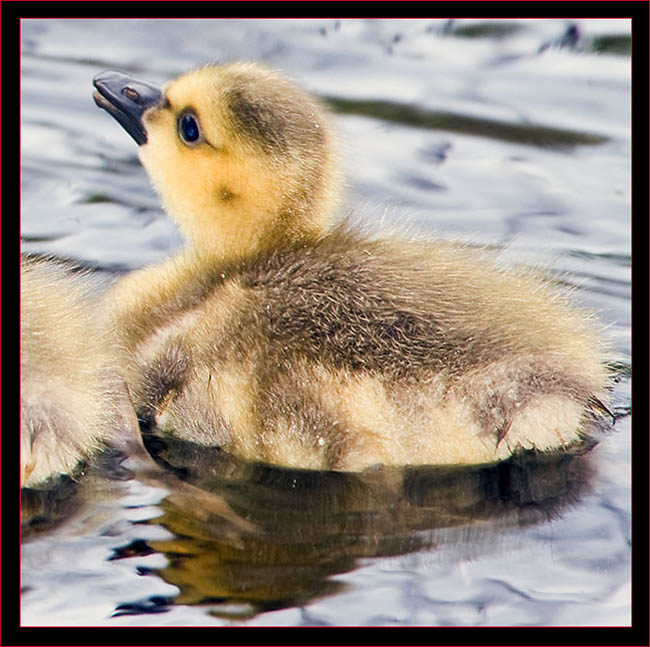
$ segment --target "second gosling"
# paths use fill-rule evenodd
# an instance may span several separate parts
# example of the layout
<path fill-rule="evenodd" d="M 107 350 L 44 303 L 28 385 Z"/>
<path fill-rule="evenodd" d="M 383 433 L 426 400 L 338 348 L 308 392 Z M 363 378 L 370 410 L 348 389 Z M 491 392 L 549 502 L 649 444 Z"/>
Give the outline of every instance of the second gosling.
<path fill-rule="evenodd" d="M 451 243 L 425 243 L 368 235 L 333 220 L 340 188 L 334 141 L 324 106 L 283 76 L 258 64 L 238 62 L 193 70 L 160 89 L 114 71 L 96 76 L 94 100 L 120 123 L 139 145 L 139 156 L 170 215 L 188 238 L 186 249 L 161 264 L 132 273 L 117 283 L 110 297 L 114 321 L 127 351 L 122 364 L 139 417 L 158 429 L 200 444 L 220 447 L 243 458 L 299 468 L 355 471 L 378 465 L 473 464 L 499 461 L 522 449 L 561 450 L 579 442 L 603 413 L 609 377 L 597 333 L 588 314 L 573 308 L 547 284 L 530 275 L 498 268 L 484 253 Z"/>
<path fill-rule="evenodd" d="M 20 340 L 21 458 L 20 479 L 21 487 L 48 488 L 61 475 L 74 474 L 82 464 L 110 444 L 117 445 L 139 437 L 138 423 L 112 347 L 112 339 L 83 276 L 73 274 L 66 264 L 50 259 L 21 256 L 21 333 Z"/>

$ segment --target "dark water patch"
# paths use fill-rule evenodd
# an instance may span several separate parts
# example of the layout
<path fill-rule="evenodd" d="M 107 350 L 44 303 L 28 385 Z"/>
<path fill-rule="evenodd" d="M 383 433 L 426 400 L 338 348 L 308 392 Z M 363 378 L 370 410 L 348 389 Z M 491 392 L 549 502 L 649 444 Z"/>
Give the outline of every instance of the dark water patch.
<path fill-rule="evenodd" d="M 38 488 L 22 488 L 20 494 L 21 522 L 21 541 L 29 540 L 38 533 L 51 530 L 74 514 L 82 506 L 82 501 L 79 496 L 79 480 L 65 475 L 52 477 Z"/>
<path fill-rule="evenodd" d="M 591 51 L 601 54 L 627 55 L 631 55 L 631 36 L 618 34 L 606 34 L 594 37 L 591 43 Z"/>
<path fill-rule="evenodd" d="M 616 361 L 611 361 L 606 364 L 608 369 L 611 373 L 615 381 L 619 381 L 623 379 L 631 379 L 631 364 L 626 362 Z"/>
<path fill-rule="evenodd" d="M 582 36 L 581 32 L 577 25 L 573 24 L 569 24 L 562 35 L 550 41 L 543 43 L 539 48 L 538 53 L 542 53 L 548 49 L 575 49 Z"/>
<path fill-rule="evenodd" d="M 521 24 L 512 22 L 506 22 L 490 21 L 473 24 L 460 25 L 456 27 L 452 27 L 447 33 L 457 37 L 468 38 L 480 38 L 503 39 L 525 30 L 525 26 Z"/>
<path fill-rule="evenodd" d="M 117 606 L 115 611 L 111 617 L 116 617 L 126 615 L 139 615 L 156 614 L 168 612 L 171 608 L 169 599 L 162 596 L 154 596 L 146 600 L 130 603 L 124 603 Z"/>
<path fill-rule="evenodd" d="M 403 183 L 411 186 L 416 189 L 423 191 L 442 191 L 447 190 L 445 186 L 422 176 L 407 175 L 402 178 Z"/>
<path fill-rule="evenodd" d="M 154 553 L 156 551 L 149 546 L 146 542 L 140 539 L 136 539 L 127 545 L 116 548 L 113 553 L 108 559 L 110 561 L 134 557 L 138 556 L 139 557 L 146 556 Z"/>
<path fill-rule="evenodd" d="M 565 271 L 550 271 L 548 275 L 556 286 L 561 288 L 578 289 L 582 292 L 607 296 L 628 301 L 630 297 L 630 287 L 629 282 L 602 275 L 584 272 L 572 271 L 570 278 Z"/>
<path fill-rule="evenodd" d="M 559 38 L 544 43 L 539 49 L 539 54 L 549 49 L 567 49 L 581 53 L 596 54 L 607 54 L 623 56 L 629 56 L 631 53 L 631 36 L 628 34 L 603 34 L 591 37 L 585 36 L 581 29 L 576 24 L 570 24 Z"/>
<path fill-rule="evenodd" d="M 452 113 L 425 109 L 410 105 L 380 100 L 362 100 L 329 96 L 324 99 L 336 113 L 359 115 L 391 122 L 411 127 L 447 131 L 505 141 L 543 148 L 568 149 L 578 146 L 593 146 L 603 144 L 609 140 L 606 136 L 563 129 L 528 123 L 522 124 L 473 117 Z"/>
<path fill-rule="evenodd" d="M 614 407 L 613 414 L 615 420 L 617 421 L 621 419 L 625 418 L 631 415 L 631 406 L 627 405 L 628 406 L 618 406 Z"/>
<path fill-rule="evenodd" d="M 436 164 L 441 164 L 446 160 L 452 145 L 448 142 L 444 142 L 420 151 L 419 156 L 423 161 Z"/>
<path fill-rule="evenodd" d="M 626 254 L 607 252 L 597 253 L 576 249 L 567 251 L 569 256 L 591 260 L 599 259 L 608 261 L 616 265 L 627 268 L 631 266 L 631 254 Z"/>
<path fill-rule="evenodd" d="M 21 241 L 25 243 L 45 243 L 55 241 L 63 238 L 63 235 L 58 234 L 44 235 L 35 235 L 21 234 Z"/>
<path fill-rule="evenodd" d="M 611 276 L 574 270 L 571 274 L 572 276 L 581 281 L 588 280 L 599 283 L 599 287 L 603 287 L 606 285 L 610 285 L 612 290 L 618 288 L 626 291 L 626 297 L 630 287 L 629 281 L 624 279 L 619 279 Z M 608 294 L 620 294 L 617 292 L 609 292 L 605 289 L 603 289 L 603 293 Z"/>
<path fill-rule="evenodd" d="M 94 193 L 84 197 L 82 200 L 78 201 L 83 204 L 113 203 L 115 200 L 104 194 Z"/>

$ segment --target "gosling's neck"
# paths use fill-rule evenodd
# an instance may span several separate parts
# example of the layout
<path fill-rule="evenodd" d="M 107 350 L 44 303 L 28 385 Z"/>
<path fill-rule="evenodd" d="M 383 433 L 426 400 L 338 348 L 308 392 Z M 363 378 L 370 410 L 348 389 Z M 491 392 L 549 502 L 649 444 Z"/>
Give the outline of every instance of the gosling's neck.
<path fill-rule="evenodd" d="M 168 210 L 173 219 L 179 226 L 186 241 L 183 253 L 202 260 L 221 263 L 243 262 L 269 252 L 313 244 L 324 237 L 332 228 L 333 219 L 329 210 L 322 212 L 315 211 L 307 212 L 304 207 L 271 212 L 241 208 L 232 210 L 229 205 L 216 205 L 209 209 L 199 211 L 178 213 Z"/>
<path fill-rule="evenodd" d="M 168 214 L 179 226 L 186 240 L 186 251 L 201 259 L 229 263 L 247 260 L 271 251 L 313 244 L 328 234 L 334 224 L 334 213 L 339 201 L 339 193 L 328 186 L 321 191 L 286 193 L 286 187 L 267 186 L 262 190 L 257 186 L 247 188 L 246 193 L 223 189 L 213 200 L 175 200 L 161 192 L 163 203 Z M 196 192 L 195 197 L 202 194 Z"/>

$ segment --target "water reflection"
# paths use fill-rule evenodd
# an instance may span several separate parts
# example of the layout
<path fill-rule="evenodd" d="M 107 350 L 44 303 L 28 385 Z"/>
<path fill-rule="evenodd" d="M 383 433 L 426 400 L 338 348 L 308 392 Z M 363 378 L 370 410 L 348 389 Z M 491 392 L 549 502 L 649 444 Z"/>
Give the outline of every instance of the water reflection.
<path fill-rule="evenodd" d="M 51 531 L 73 518 L 84 510 L 91 507 L 91 503 L 101 500 L 114 494 L 109 484 L 128 480 L 134 476 L 132 472 L 124 467 L 125 454 L 117 450 L 108 449 L 93 458 L 91 463 L 80 463 L 72 474 L 52 477 L 37 488 L 22 488 L 20 492 L 21 541 L 28 541 L 45 532 Z"/>
<path fill-rule="evenodd" d="M 21 521 L 21 540 L 25 541 L 33 537 L 35 533 L 51 530 L 67 519 L 74 515 L 80 508 L 82 504 L 82 500 L 79 494 L 78 482 L 70 476 L 63 476 L 54 482 L 48 483 L 46 488 L 38 489 L 22 488 L 20 509 Z"/>
<path fill-rule="evenodd" d="M 156 461 L 186 481 L 224 499 L 236 515 L 248 523 L 248 527 L 218 514 L 209 514 L 199 505 L 193 506 L 169 496 L 159 504 L 162 515 L 150 521 L 167 529 L 174 537 L 159 541 L 135 541 L 116 549 L 111 559 L 118 560 L 157 552 L 166 555 L 168 565 L 142 574 L 155 573 L 181 590 L 177 597 L 126 601 L 116 607 L 115 614 L 159 613 L 174 604 L 208 605 L 211 614 L 227 618 L 245 618 L 267 610 L 294 606 L 341 591 L 343 584 L 330 577 L 357 569 L 365 558 L 401 555 L 425 549 L 432 551 L 453 545 L 461 556 L 498 550 L 503 530 L 523 527 L 559 516 L 567 506 L 577 503 L 589 488 L 591 473 L 588 455 L 522 455 L 504 463 L 487 467 L 453 468 L 382 469 L 361 474 L 329 473 L 282 469 L 240 461 L 221 452 L 174 440 L 149 437 L 146 443 Z"/>
<path fill-rule="evenodd" d="M 341 114 L 360 115 L 416 128 L 439 130 L 483 137 L 545 148 L 563 148 L 567 149 L 580 145 L 596 146 L 607 142 L 608 138 L 602 135 L 546 126 L 539 124 L 504 122 L 483 118 L 478 118 L 451 112 L 436 111 L 390 101 L 352 99 L 339 97 L 325 97 L 326 101 L 334 112 Z"/>

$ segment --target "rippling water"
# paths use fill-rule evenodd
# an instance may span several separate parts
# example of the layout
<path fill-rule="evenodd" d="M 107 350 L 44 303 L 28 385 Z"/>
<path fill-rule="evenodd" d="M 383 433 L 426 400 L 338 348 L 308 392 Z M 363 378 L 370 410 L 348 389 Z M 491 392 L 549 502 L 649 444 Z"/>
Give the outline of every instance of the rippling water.
<path fill-rule="evenodd" d="M 26 494 L 23 504 L 37 522 L 25 530 L 21 553 L 21 622 L 25 625 L 429 624 L 434 625 L 618 625 L 630 623 L 630 21 L 521 20 L 500 22 L 417 20 L 24 20 L 21 35 L 21 228 L 23 250 L 69 258 L 109 274 L 130 270 L 164 257 L 180 245 L 179 235 L 161 211 L 129 137 L 91 102 L 91 79 L 100 70 L 117 68 L 159 83 L 207 61 L 254 57 L 281 69 L 332 104 L 344 149 L 349 208 L 355 218 L 377 225 L 408 222 L 416 230 L 498 246 L 509 260 L 547 264 L 576 289 L 576 300 L 598 312 L 622 374 L 612 396 L 617 424 L 590 453 L 551 460 L 522 459 L 487 469 L 382 471 L 361 476 L 296 472 L 248 465 L 179 442 L 174 446 L 149 438 L 148 448 L 167 472 L 182 476 L 189 491 L 147 478 L 131 478 L 108 457 L 77 483 L 68 480 L 55 492 Z"/>

